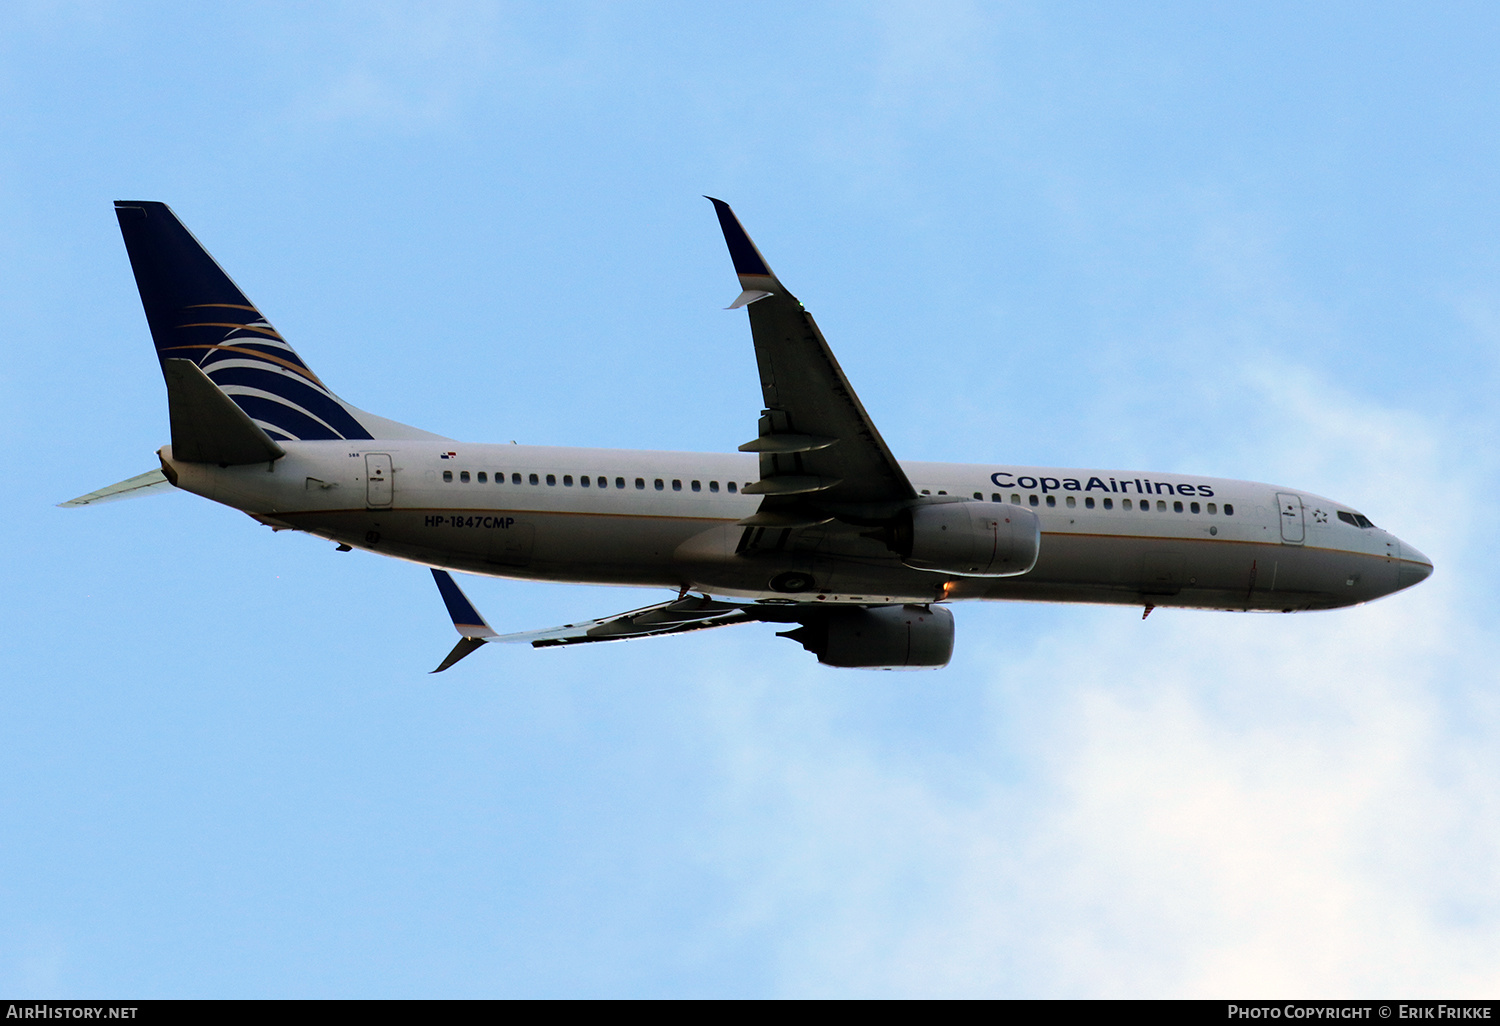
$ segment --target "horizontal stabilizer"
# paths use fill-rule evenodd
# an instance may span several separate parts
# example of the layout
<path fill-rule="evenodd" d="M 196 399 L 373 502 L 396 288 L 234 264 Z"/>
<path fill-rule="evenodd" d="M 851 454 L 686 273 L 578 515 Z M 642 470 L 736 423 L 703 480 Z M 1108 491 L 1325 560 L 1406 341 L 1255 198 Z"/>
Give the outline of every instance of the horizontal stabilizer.
<path fill-rule="evenodd" d="M 285 451 L 190 360 L 172 358 L 161 362 L 168 392 L 173 458 L 181 461 L 239 465 L 271 462 L 285 455 Z"/>
<path fill-rule="evenodd" d="M 61 507 L 68 508 L 92 505 L 155 494 L 169 490 L 173 487 L 159 468 L 58 504 Z"/>

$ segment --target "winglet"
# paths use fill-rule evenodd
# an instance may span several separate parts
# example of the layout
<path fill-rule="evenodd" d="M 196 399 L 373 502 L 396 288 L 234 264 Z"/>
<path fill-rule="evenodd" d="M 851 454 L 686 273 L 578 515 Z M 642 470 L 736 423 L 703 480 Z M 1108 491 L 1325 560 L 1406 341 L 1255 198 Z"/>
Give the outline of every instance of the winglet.
<path fill-rule="evenodd" d="M 742 288 L 741 294 L 728 309 L 737 309 L 771 295 L 773 289 L 779 287 L 778 280 L 728 204 L 721 200 L 706 196 L 715 208 L 728 249 Z"/>
<path fill-rule="evenodd" d="M 461 638 L 448 655 L 437 668 L 429 673 L 442 672 L 484 645 L 486 639 L 476 638 Z"/>
<path fill-rule="evenodd" d="M 496 635 L 479 612 L 467 598 L 447 571 L 431 568 L 432 573 L 456 629 L 462 637 L 488 637 Z"/>
<path fill-rule="evenodd" d="M 444 671 L 497 635 L 461 590 L 447 571 L 431 568 L 434 579 L 456 629 L 461 636 L 460 641 L 433 673 Z"/>

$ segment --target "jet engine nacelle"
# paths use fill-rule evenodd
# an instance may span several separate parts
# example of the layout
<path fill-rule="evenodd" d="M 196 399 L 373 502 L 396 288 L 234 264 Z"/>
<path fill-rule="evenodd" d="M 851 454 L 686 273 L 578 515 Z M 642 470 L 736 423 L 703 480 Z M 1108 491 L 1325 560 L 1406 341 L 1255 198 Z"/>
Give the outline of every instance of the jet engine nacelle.
<path fill-rule="evenodd" d="M 1036 514 L 1022 507 L 1006 504 L 965 501 L 915 506 L 903 512 L 892 533 L 892 547 L 911 567 L 965 576 L 998 577 L 1026 574 L 1033 568 L 1039 556 L 1040 522 Z"/>
<path fill-rule="evenodd" d="M 902 605 L 874 607 L 834 607 L 819 611 L 799 628 L 779 634 L 799 642 L 825 665 L 847 668 L 880 669 L 932 669 L 944 667 L 951 658 L 955 633 L 952 612 L 941 606 Z"/>

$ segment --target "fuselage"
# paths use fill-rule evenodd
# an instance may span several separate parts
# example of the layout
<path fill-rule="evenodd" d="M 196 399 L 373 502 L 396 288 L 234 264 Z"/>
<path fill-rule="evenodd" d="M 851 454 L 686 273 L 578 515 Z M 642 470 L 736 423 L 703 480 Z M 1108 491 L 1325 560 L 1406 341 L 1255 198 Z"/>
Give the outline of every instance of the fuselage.
<path fill-rule="evenodd" d="M 1421 581 L 1431 573 L 1431 560 L 1344 505 L 1301 490 L 1238 480 L 1130 471 L 901 462 L 909 481 L 929 501 L 973 501 L 1024 506 L 1040 517 L 1040 558 L 1025 575 L 996 578 L 967 577 L 908 568 L 877 534 L 857 528 L 814 532 L 739 526 L 760 504 L 743 490 L 760 476 L 755 455 L 392 441 L 286 441 L 286 456 L 269 463 L 229 467 L 173 460 L 170 446 L 160 451 L 164 470 L 177 486 L 246 512 L 264 523 L 431 566 L 519 579 L 671 588 L 753 600 L 871 604 L 972 599 L 1061 601 L 1242 610 L 1294 611 L 1333 608 L 1369 601 Z"/>

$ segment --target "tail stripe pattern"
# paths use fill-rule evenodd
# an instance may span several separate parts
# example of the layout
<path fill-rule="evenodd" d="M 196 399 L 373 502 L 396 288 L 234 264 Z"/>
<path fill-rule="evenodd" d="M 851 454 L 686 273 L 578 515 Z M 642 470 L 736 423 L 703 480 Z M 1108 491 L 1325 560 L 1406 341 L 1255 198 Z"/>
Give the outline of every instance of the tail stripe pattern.
<path fill-rule="evenodd" d="M 153 202 L 118 202 L 117 214 L 160 360 L 189 358 L 261 428 L 276 440 L 367 439 L 373 437 L 306 364 L 164 204 Z"/>

